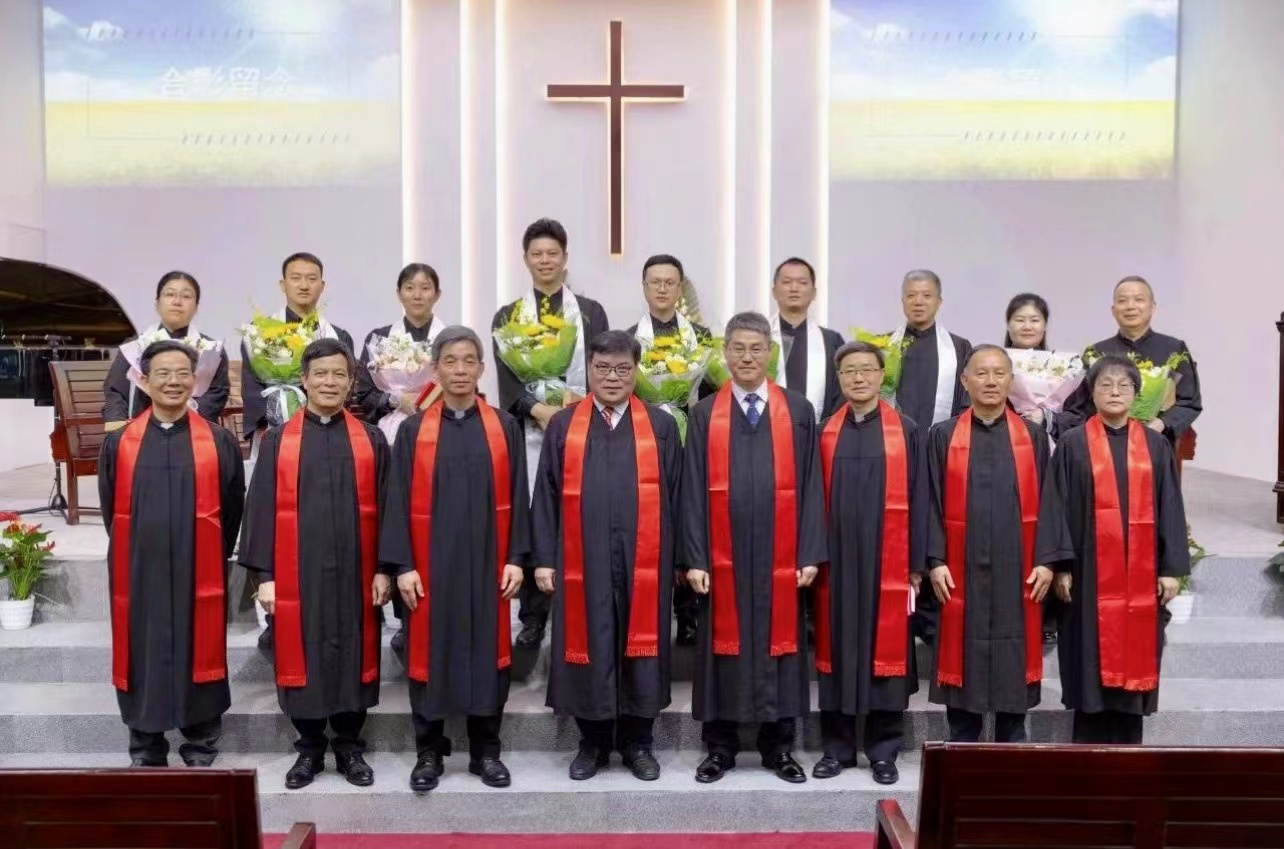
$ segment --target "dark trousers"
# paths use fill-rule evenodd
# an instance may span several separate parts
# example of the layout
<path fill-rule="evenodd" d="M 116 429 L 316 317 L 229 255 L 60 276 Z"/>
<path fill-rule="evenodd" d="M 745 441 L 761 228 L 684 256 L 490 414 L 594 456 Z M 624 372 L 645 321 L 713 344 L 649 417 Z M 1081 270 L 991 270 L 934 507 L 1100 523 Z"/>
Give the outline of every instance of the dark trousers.
<path fill-rule="evenodd" d="M 1095 713 L 1088 713 L 1076 710 L 1074 714 L 1072 739 L 1074 743 L 1101 744 L 1139 745 L 1143 743 L 1143 716 L 1107 710 Z"/>
<path fill-rule="evenodd" d="M 789 753 L 793 749 L 796 721 L 793 717 L 758 723 L 757 749 L 764 759 L 783 753 Z M 731 720 L 711 720 L 703 723 L 702 732 L 702 739 L 710 753 L 720 753 L 734 759 L 740 749 L 739 723 Z"/>
<path fill-rule="evenodd" d="M 930 583 L 925 581 L 928 585 L 924 589 L 916 598 L 916 608 L 910 619 L 912 635 L 930 644 L 934 642 L 938 618 L 938 602 L 930 587 Z"/>
<path fill-rule="evenodd" d="M 550 607 L 550 596 L 539 590 L 534 580 L 533 573 L 527 575 L 519 591 L 519 619 L 524 627 L 529 626 L 534 626 L 541 629 L 545 628 L 549 617 Z"/>
<path fill-rule="evenodd" d="M 481 716 L 469 715 L 466 720 L 470 760 L 476 761 L 484 757 L 498 758 L 501 750 L 500 732 L 503 718 L 500 714 L 492 716 Z M 429 720 L 416 713 L 412 713 L 412 721 L 416 739 L 417 752 L 420 757 L 430 752 L 435 752 L 443 757 L 451 754 L 451 742 L 444 732 L 444 719 Z"/>
<path fill-rule="evenodd" d="M 697 615 L 698 597 L 688 584 L 684 582 L 674 586 L 673 601 L 673 609 L 679 626 L 688 625 L 695 626 Z"/>
<path fill-rule="evenodd" d="M 874 710 L 864 716 L 863 749 L 870 762 L 895 762 L 902 746 L 904 733 L 904 713 L 900 711 L 888 711 Z M 821 711 L 820 715 L 824 754 L 846 764 L 855 763 L 857 750 L 857 725 L 858 717 L 838 711 Z"/>
<path fill-rule="evenodd" d="M 179 754 L 185 764 L 191 766 L 210 766 L 218 754 L 216 746 L 222 734 L 222 719 L 220 715 L 208 721 L 181 728 L 185 742 L 179 746 Z M 129 749 L 131 759 L 138 759 L 150 764 L 164 764 L 168 758 L 169 743 L 164 732 L 145 732 L 130 728 L 129 733 L 130 738 Z"/>
<path fill-rule="evenodd" d="M 614 720 L 592 720 L 575 717 L 581 736 L 581 750 L 594 748 L 604 752 L 609 752 L 614 749 L 624 753 L 634 746 L 652 747 L 653 741 L 653 718 L 628 715 L 622 715 Z"/>
<path fill-rule="evenodd" d="M 946 709 L 949 726 L 950 742 L 979 742 L 985 715 L 951 707 Z M 1024 743 L 1027 739 L 1025 724 L 1026 715 L 1022 713 L 1013 713 L 997 712 L 995 716 L 995 743 Z"/>
<path fill-rule="evenodd" d="M 311 756 L 315 759 L 323 757 L 329 744 L 338 757 L 364 753 L 366 746 L 365 740 L 360 735 L 366 719 L 367 711 L 336 713 L 327 719 L 307 719 L 291 718 L 291 722 L 300 735 L 294 746 L 298 753 Z M 327 740 L 326 733 L 327 720 L 332 733 L 332 739 Z"/>

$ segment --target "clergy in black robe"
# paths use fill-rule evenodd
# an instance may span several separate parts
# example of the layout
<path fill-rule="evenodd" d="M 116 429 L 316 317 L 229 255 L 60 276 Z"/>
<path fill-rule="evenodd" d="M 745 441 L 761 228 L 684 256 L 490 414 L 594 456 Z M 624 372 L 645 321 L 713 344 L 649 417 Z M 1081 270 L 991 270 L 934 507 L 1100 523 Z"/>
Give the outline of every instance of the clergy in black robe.
<path fill-rule="evenodd" d="M 393 466 L 381 535 L 380 562 L 382 571 L 395 576 L 406 609 L 410 703 L 419 759 L 410 776 L 411 789 L 422 793 L 436 788 L 452 746 L 443 726 L 448 716 L 466 715 L 471 770 L 490 786 L 509 786 L 512 778 L 499 758 L 502 715 L 510 686 L 511 646 L 509 602 L 521 585 L 530 545 L 529 502 L 522 431 L 515 418 L 480 401 L 476 386 L 484 368 L 482 342 L 471 329 L 451 325 L 437 334 L 432 351 L 442 397 L 402 423 L 393 446 Z"/>
<path fill-rule="evenodd" d="M 681 510 L 683 557 L 693 589 L 707 597 L 698 627 L 692 713 L 704 724 L 702 736 L 710 752 L 697 771 L 698 782 L 716 781 L 735 765 L 740 723 L 758 723 L 758 748 L 764 766 L 791 783 L 805 781 L 806 775 L 791 755 L 796 719 L 810 711 L 803 622 L 796 588 L 810 585 L 826 557 L 825 520 L 814 410 L 805 398 L 771 384 L 765 377 L 771 337 L 769 322 L 757 313 L 741 313 L 727 323 L 725 352 L 732 381 L 692 408 L 684 454 Z M 782 474 L 793 473 L 793 490 L 776 476 L 777 455 Z"/>
<path fill-rule="evenodd" d="M 606 312 L 599 303 L 581 294 L 570 292 L 565 286 L 567 259 L 567 232 L 560 222 L 545 217 L 529 225 L 523 235 L 523 260 L 531 276 L 532 291 L 496 311 L 492 323 L 492 331 L 507 323 L 515 310 L 521 308 L 536 316 L 547 313 L 565 317 L 569 300 L 573 300 L 581 322 L 576 351 L 565 379 L 572 392 L 582 396 L 587 390 L 584 374 L 587 344 L 600 333 L 610 329 Z M 494 345 L 500 408 L 517 418 L 523 427 L 528 450 L 527 469 L 537 468 L 543 431 L 559 408 L 540 402 L 501 359 L 498 346 Z M 549 597 L 538 590 L 529 575 L 519 595 L 519 615 L 522 626 L 515 645 L 530 649 L 542 643 L 549 614 Z"/>
<path fill-rule="evenodd" d="M 834 413 L 844 401 L 834 367 L 834 357 L 844 338 L 835 331 L 818 325 L 807 313 L 817 294 L 815 269 L 806 260 L 793 256 L 778 266 L 773 277 L 772 293 L 779 313 L 771 319 L 773 338 L 780 343 L 784 372 L 777 374 L 779 384 L 805 397 L 812 403 L 818 422 Z M 812 348 L 823 354 L 819 362 L 811 362 Z M 817 334 L 821 345 L 815 344 Z"/>
<path fill-rule="evenodd" d="M 639 780 L 657 780 L 661 769 L 652 752 L 654 720 L 669 703 L 671 674 L 670 613 L 676 539 L 674 513 L 681 468 L 681 442 L 674 417 L 632 396 L 641 346 L 630 333 L 610 330 L 590 342 L 588 377 L 591 397 L 555 415 L 546 433 L 533 500 L 536 578 L 542 590 L 553 593 L 552 662 L 546 703 L 559 714 L 574 716 L 581 733 L 579 751 L 569 767 L 570 779 L 586 780 L 608 763 L 611 751 L 618 748 L 625 763 Z"/>
<path fill-rule="evenodd" d="M 999 346 L 981 345 L 970 352 L 963 377 L 973 404 L 965 413 L 931 428 L 927 455 L 930 490 L 927 553 L 933 589 L 942 606 L 929 700 L 946 705 L 951 741 L 977 742 L 985 713 L 996 712 L 995 739 L 999 742 L 1025 741 L 1025 712 L 1040 701 L 1042 669 L 1041 604 L 1051 583 L 1053 571 L 1034 562 L 1035 533 L 1039 517 L 1039 494 L 1048 464 L 1049 444 L 1045 429 L 1016 415 L 1006 403 L 1011 381 L 1011 362 Z"/>
<path fill-rule="evenodd" d="M 1074 742 L 1106 744 L 1142 744 L 1142 718 L 1157 710 L 1160 663 L 1168 614 L 1166 604 L 1177 594 L 1180 578 L 1191 573 L 1184 508 L 1170 444 L 1160 434 L 1128 419 L 1128 411 L 1142 382 L 1135 365 L 1125 358 L 1108 354 L 1091 367 L 1087 380 L 1097 414 L 1084 425 L 1064 434 L 1053 456 L 1040 525 L 1039 562 L 1056 562 L 1055 590 L 1063 602 L 1059 654 L 1063 704 L 1074 711 Z M 1125 596 L 1128 603 L 1104 610 L 1100 604 L 1103 585 L 1110 595 Z M 1102 515 L 1108 515 L 1113 528 L 1101 528 Z M 1107 487 L 1097 492 L 1098 481 Z"/>
<path fill-rule="evenodd" d="M 879 398 L 884 362 L 880 350 L 859 340 L 840 347 L 835 361 L 847 403 L 825 424 L 821 438 L 821 463 L 827 490 L 829 565 L 822 570 L 817 597 L 822 606 L 816 646 L 824 756 L 813 769 L 813 778 L 837 777 L 845 766 L 855 766 L 857 717 L 863 715 L 863 744 L 876 781 L 888 785 L 899 780 L 895 762 L 903 741 L 904 714 L 910 697 L 919 687 L 909 617 L 926 565 L 928 487 L 922 437 L 915 423 Z"/>
<path fill-rule="evenodd" d="M 157 342 L 146 348 L 139 363 L 150 392 L 157 400 L 150 413 L 106 437 L 100 453 L 98 483 L 103 520 L 111 539 L 109 555 L 113 629 L 113 676 L 122 718 L 130 730 L 130 754 L 134 766 L 166 766 L 169 745 L 164 732 L 178 727 L 185 738 L 179 754 L 187 766 L 209 766 L 215 759 L 222 714 L 231 706 L 226 664 L 225 596 L 227 559 L 232 553 L 240 524 L 244 495 L 243 466 L 236 436 L 192 413 L 186 405 L 194 382 L 195 352 L 178 342 Z M 201 508 L 211 511 L 198 519 Z"/>
<path fill-rule="evenodd" d="M 1111 311 L 1120 329 L 1115 335 L 1090 347 L 1098 355 L 1114 354 L 1160 366 L 1175 354 L 1185 357 L 1175 371 L 1175 403 L 1152 421 L 1144 424 L 1168 438 L 1171 447 L 1193 424 L 1202 411 L 1202 399 L 1197 368 L 1188 348 L 1182 340 L 1153 331 L 1151 324 L 1156 303 L 1150 285 L 1142 277 L 1125 277 L 1115 287 Z M 1091 392 L 1085 380 L 1065 403 L 1059 425 L 1063 431 L 1084 423 L 1095 411 Z"/>
<path fill-rule="evenodd" d="M 405 314 L 397 321 L 374 329 L 365 338 L 359 351 L 353 352 L 358 358 L 357 380 L 354 399 L 361 407 L 367 421 L 376 423 L 395 410 L 403 414 L 397 422 L 416 412 L 420 390 L 399 394 L 384 391 L 375 383 L 370 366 L 370 345 L 386 339 L 391 335 L 401 335 L 426 348 L 446 325 L 433 314 L 433 309 L 440 297 L 440 286 L 438 274 L 431 266 L 421 263 L 412 263 L 403 268 L 398 278 L 397 293 Z M 394 425 L 392 433 L 397 433 Z"/>
<path fill-rule="evenodd" d="M 155 303 L 160 322 L 146 329 L 140 336 L 147 339 L 157 338 L 162 331 L 168 338 L 180 341 L 197 338 L 214 343 L 213 338 L 196 330 L 192 325 L 200 300 L 200 285 L 192 276 L 180 271 L 166 273 L 158 283 Z M 151 398 L 129 380 L 130 360 L 123 354 L 118 354 L 113 361 L 103 385 L 104 401 L 102 416 L 107 431 L 115 430 L 151 405 Z M 217 422 L 227 403 L 230 392 L 228 358 L 225 349 L 220 351 L 218 365 L 207 389 L 195 399 L 196 410 L 203 418 Z"/>
<path fill-rule="evenodd" d="M 312 342 L 303 353 L 303 380 L 308 406 L 264 436 L 249 488 L 239 561 L 259 576 L 258 600 L 276 617 L 275 661 L 279 704 L 300 735 L 294 747 L 300 756 L 285 778 L 290 790 L 305 786 L 324 768 L 324 752 L 332 744 L 338 769 L 352 783 L 362 787 L 373 782 L 373 771 L 363 759 L 365 744 L 360 735 L 368 709 L 379 702 L 379 646 L 374 607 L 386 603 L 390 584 L 386 575 L 375 576 L 378 529 L 390 452 L 381 431 L 343 411 L 343 405 L 351 391 L 355 361 L 347 347 L 335 339 L 323 339 Z M 281 474 L 297 475 L 294 489 Z M 330 742 L 325 735 L 327 721 L 334 735 Z M 294 527 L 298 532 L 278 541 Z M 293 621 L 282 623 L 283 612 Z"/>

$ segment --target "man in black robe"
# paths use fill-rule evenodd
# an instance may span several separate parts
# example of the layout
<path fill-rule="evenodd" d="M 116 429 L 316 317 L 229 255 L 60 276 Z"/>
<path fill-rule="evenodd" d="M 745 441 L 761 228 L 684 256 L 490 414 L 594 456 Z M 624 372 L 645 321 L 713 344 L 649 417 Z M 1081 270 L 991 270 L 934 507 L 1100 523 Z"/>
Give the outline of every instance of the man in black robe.
<path fill-rule="evenodd" d="M 702 325 L 690 321 L 678 311 L 677 307 L 682 295 L 683 267 L 678 258 L 665 254 L 650 256 L 643 265 L 643 291 L 649 312 L 626 332 L 645 346 L 658 337 L 679 337 L 689 344 L 696 343 L 706 345 L 711 343 L 711 332 Z M 695 593 L 683 578 L 675 583 L 673 598 L 674 613 L 677 621 L 676 643 L 681 647 L 695 646 L 697 601 Z M 703 399 L 717 390 L 708 380 L 702 382 L 696 394 Z M 684 415 L 690 403 L 677 405 Z"/>
<path fill-rule="evenodd" d="M 130 752 L 133 766 L 166 766 L 169 745 L 164 732 L 179 727 L 185 739 L 178 752 L 186 766 L 210 766 L 216 757 L 222 715 L 231 706 L 226 665 L 225 614 L 226 562 L 233 550 L 240 524 L 244 495 L 243 464 L 235 435 L 190 413 L 188 404 L 195 379 L 196 353 L 176 340 L 149 344 L 139 363 L 151 400 L 151 414 L 105 437 L 100 456 L 98 481 L 103 520 L 109 534 L 113 614 L 113 673 L 122 719 L 130 729 Z M 214 605 L 218 617 L 214 627 L 199 631 L 200 624 L 212 621 L 195 615 L 201 604 Z M 211 501 L 217 508 L 214 518 L 197 519 L 198 504 Z M 123 576 L 127 585 L 122 594 L 118 579 Z M 210 593 L 198 601 L 198 590 Z"/>
<path fill-rule="evenodd" d="M 904 715 L 910 696 L 919 690 L 914 647 L 908 620 L 926 567 L 928 489 L 922 437 L 915 423 L 879 399 L 884 370 L 883 352 L 868 343 L 857 341 L 841 346 L 834 360 L 847 404 L 825 425 L 821 453 L 822 468 L 828 464 L 829 565 L 822 575 L 818 600 L 828 599 L 828 626 L 820 628 L 818 639 L 828 639 L 829 646 L 818 644 L 819 690 L 824 756 L 813 768 L 813 778 L 829 778 L 856 764 L 856 718 L 863 715 L 863 743 L 876 783 L 893 784 L 899 779 L 896 760 L 903 741 Z M 890 562 L 884 562 L 888 544 L 894 547 Z"/>
<path fill-rule="evenodd" d="M 1073 741 L 1103 744 L 1142 744 L 1143 717 L 1156 711 L 1165 625 L 1170 617 L 1166 605 L 1178 593 L 1180 579 L 1191 572 L 1184 508 L 1170 444 L 1159 433 L 1129 420 L 1128 413 L 1142 382 L 1136 366 L 1126 358 L 1108 354 L 1093 365 L 1086 379 L 1097 415 L 1081 427 L 1064 433 L 1054 454 L 1043 506 L 1047 517 L 1040 521 L 1039 562 L 1056 562 L 1055 591 L 1062 603 L 1059 655 L 1063 704 L 1074 711 Z M 1100 610 L 1101 586 L 1134 588 L 1141 597 L 1113 610 Z M 1108 470 L 1100 473 L 1113 491 L 1097 492 L 1094 451 L 1110 459 Z M 1134 520 L 1155 537 L 1144 550 L 1132 538 Z M 1150 509 L 1131 503 L 1132 496 L 1149 482 Z M 1149 573 L 1154 585 L 1130 580 L 1136 569 Z M 1114 532 L 1100 527 L 1101 516 L 1114 513 Z"/>
<path fill-rule="evenodd" d="M 969 352 L 962 380 L 972 402 L 969 411 L 931 428 L 927 455 L 930 491 L 927 553 L 933 590 L 942 607 L 929 700 L 946 706 L 951 741 L 977 742 L 985 713 L 994 712 L 996 742 L 1022 742 L 1026 739 L 1025 712 L 1040 700 L 1042 665 L 1041 609 L 1031 609 L 1045 598 L 1054 574 L 1045 565 L 1033 565 L 1034 530 L 1039 516 L 1039 494 L 1048 464 L 1049 445 L 1045 429 L 1016 415 L 1007 405 L 1013 370 L 1007 353 L 999 346 L 981 345 Z M 957 482 L 965 492 L 965 516 L 950 516 L 964 493 L 954 488 Z M 951 637 L 948 617 L 959 615 L 962 629 Z M 950 604 L 963 605 L 960 615 L 944 609 Z M 946 523 L 960 522 L 963 527 L 951 533 Z M 953 479 L 966 473 L 965 482 Z"/>
<path fill-rule="evenodd" d="M 708 755 L 697 769 L 697 782 L 714 782 L 735 766 L 741 722 L 758 722 L 757 746 L 764 766 L 791 783 L 805 782 L 807 775 L 791 755 L 796 719 L 810 711 L 803 622 L 796 588 L 810 585 L 826 557 L 825 518 L 814 409 L 804 397 L 771 384 L 765 377 L 772 332 L 765 316 L 742 312 L 727 322 L 725 352 L 731 382 L 692 408 L 684 454 L 681 500 L 682 543 L 689 582 L 698 594 L 710 597 L 699 623 L 693 693 L 693 714 L 701 722 Z M 793 453 L 781 466 L 792 470 L 795 486 L 777 488 L 775 456 L 786 449 Z M 791 522 L 797 531 L 790 539 L 786 533 Z"/>
<path fill-rule="evenodd" d="M 1188 348 L 1182 340 L 1153 331 L 1151 325 L 1156 305 L 1152 288 L 1144 278 L 1132 276 L 1123 279 L 1115 286 L 1111 310 L 1119 329 L 1117 334 L 1090 347 L 1098 355 L 1115 354 L 1161 366 L 1174 354 L 1184 357 L 1172 376 L 1176 383 L 1174 404 L 1145 425 L 1168 439 L 1171 449 L 1202 412 L 1202 399 L 1197 368 Z M 1081 384 L 1065 403 L 1058 425 L 1062 432 L 1084 423 L 1094 412 L 1092 393 L 1086 383 Z"/>
<path fill-rule="evenodd" d="M 773 338 L 780 343 L 783 368 L 778 371 L 778 384 L 804 396 L 812 403 L 818 421 L 829 417 L 842 404 L 843 398 L 832 359 L 844 340 L 836 331 L 818 325 L 808 317 L 808 312 L 817 295 L 815 268 L 803 258 L 791 257 L 778 265 L 773 277 L 772 294 L 779 313 L 771 319 Z M 822 362 L 811 361 L 813 347 L 823 351 Z M 822 344 L 818 346 L 813 343 L 817 334 Z"/>
<path fill-rule="evenodd" d="M 287 789 L 306 787 L 323 768 L 326 746 L 333 745 L 337 769 L 355 786 L 373 783 L 373 770 L 364 760 L 365 741 L 360 737 L 368 709 L 379 703 L 378 644 L 374 608 L 387 602 L 391 587 L 387 575 L 375 575 L 378 529 L 390 453 L 381 431 L 343 411 L 352 388 L 355 360 L 345 344 L 332 338 L 311 342 L 301 357 L 307 407 L 264 437 L 249 488 L 239 561 L 259 576 L 258 601 L 278 618 L 275 654 L 279 704 L 300 735 L 294 747 L 300 755 L 285 777 Z M 295 556 L 279 558 L 278 534 L 287 534 L 280 549 Z M 292 624 L 279 621 L 283 611 L 290 615 Z M 328 741 L 325 732 L 327 721 L 334 737 Z"/>
<path fill-rule="evenodd" d="M 581 318 L 575 353 L 564 379 L 570 390 L 566 396 L 567 403 L 583 397 L 587 390 L 584 374 L 587 344 L 600 333 L 609 329 L 607 315 L 599 303 L 581 294 L 571 292 L 564 285 L 568 258 L 566 229 L 558 222 L 544 217 L 529 225 L 523 235 L 523 260 L 531 276 L 532 292 L 496 311 L 492 323 L 492 331 L 506 324 L 516 309 L 526 309 L 536 321 L 542 313 L 565 317 L 570 300 Z M 544 432 L 559 407 L 544 403 L 522 382 L 503 361 L 497 344 L 494 344 L 500 407 L 522 422 L 527 448 L 527 468 L 537 467 Z M 549 598 L 538 590 L 533 580 L 526 580 L 519 596 L 521 629 L 515 644 L 526 649 L 542 644 L 549 614 Z"/>
<path fill-rule="evenodd" d="M 441 295 L 438 273 L 431 266 L 421 263 L 411 263 L 402 270 L 398 278 L 397 294 L 404 313 L 400 320 L 374 329 L 365 337 L 360 351 L 353 352 L 358 356 L 357 380 L 354 399 L 361 406 L 367 421 L 375 424 L 392 412 L 402 413 L 401 421 L 418 411 L 417 403 L 421 391 L 399 393 L 385 392 L 375 383 L 370 366 L 370 346 L 393 335 L 403 336 L 426 348 L 431 346 L 435 337 L 446 325 L 432 313 Z"/>
<path fill-rule="evenodd" d="M 443 391 L 440 399 L 402 423 L 395 441 L 387 507 L 381 530 L 380 569 L 394 576 L 407 610 L 411 715 L 419 755 L 409 781 L 416 793 L 434 790 L 444 770 L 443 757 L 452 753 L 443 725 L 449 715 L 466 715 L 469 740 L 469 770 L 489 786 L 508 787 L 512 778 L 499 757 L 502 716 L 510 686 L 511 640 L 499 638 L 509 632 L 509 603 L 521 586 L 529 548 L 530 528 L 524 445 L 520 426 L 511 415 L 486 405 L 476 392 L 484 367 L 482 342 L 471 329 L 455 326 L 443 328 L 432 343 L 436 378 Z M 502 475 L 502 491 L 496 492 L 497 476 Z M 500 561 L 500 536 L 507 545 Z"/>
<path fill-rule="evenodd" d="M 546 703 L 560 715 L 574 715 L 581 734 L 580 750 L 568 769 L 571 780 L 592 778 L 616 748 L 637 779 L 658 779 L 661 769 L 652 752 L 654 718 L 670 703 L 671 659 L 669 615 L 676 539 L 674 510 L 681 470 L 681 442 L 674 417 L 633 397 L 640 345 L 628 332 L 609 331 L 594 338 L 589 347 L 588 379 L 591 398 L 554 416 L 546 433 L 533 500 L 536 577 L 540 590 L 553 595 L 552 663 Z M 578 519 L 579 539 L 569 539 Z M 579 505 L 578 517 L 565 514 Z"/>
<path fill-rule="evenodd" d="M 158 339 L 162 330 L 166 338 L 180 341 L 197 338 L 213 343 L 213 339 L 191 327 L 200 303 L 200 285 L 192 276 L 180 271 L 166 273 L 158 283 L 155 306 L 160 321 L 139 335 L 146 339 Z M 113 361 L 103 386 L 104 400 L 102 415 L 105 430 L 109 432 L 125 426 L 127 422 L 149 406 L 152 400 L 128 378 L 132 365 L 124 354 L 118 354 Z M 228 360 L 226 349 L 219 352 L 219 362 L 207 389 L 194 399 L 196 411 L 204 418 L 217 423 L 225 407 L 230 393 Z"/>

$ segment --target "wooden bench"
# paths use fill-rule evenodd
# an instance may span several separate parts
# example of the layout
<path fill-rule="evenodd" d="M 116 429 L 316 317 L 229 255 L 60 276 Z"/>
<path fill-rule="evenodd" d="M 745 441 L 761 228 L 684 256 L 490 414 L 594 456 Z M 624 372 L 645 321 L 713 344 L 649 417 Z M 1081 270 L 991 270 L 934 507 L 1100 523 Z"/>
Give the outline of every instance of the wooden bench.
<path fill-rule="evenodd" d="M 1197 441 L 1197 432 L 1192 429 L 1188 429 L 1176 442 L 1176 467 L 1179 485 L 1181 481 L 1182 469 L 1184 461 L 1194 461 Z"/>
<path fill-rule="evenodd" d="M 249 770 L 118 769 L 114 770 L 0 770 L 0 844 L 10 849 L 247 849 L 262 847 L 255 771 Z M 281 849 L 316 849 L 315 827 L 311 824 L 295 824 Z"/>
<path fill-rule="evenodd" d="M 229 360 L 229 380 L 230 388 L 228 401 L 220 418 L 221 426 L 233 433 L 241 444 L 242 458 L 248 460 L 250 455 L 251 443 L 242 439 L 243 412 L 244 412 L 241 382 L 242 360 Z"/>
<path fill-rule="evenodd" d="M 916 833 L 895 801 L 879 801 L 877 811 L 876 849 L 980 849 L 984 847 L 1106 847 L 1218 849 L 1284 846 L 1284 750 L 1217 748 L 1102 747 L 1057 745 L 994 745 L 927 743 L 923 750 Z"/>
<path fill-rule="evenodd" d="M 78 478 L 96 476 L 98 469 L 98 455 L 105 436 L 101 414 L 104 401 L 103 385 L 111 366 L 112 360 L 96 361 L 52 361 L 49 365 L 53 386 L 55 420 L 54 429 L 50 436 L 53 461 L 66 467 L 67 493 L 67 524 L 79 524 L 81 513 L 100 513 L 99 508 L 81 508 Z"/>

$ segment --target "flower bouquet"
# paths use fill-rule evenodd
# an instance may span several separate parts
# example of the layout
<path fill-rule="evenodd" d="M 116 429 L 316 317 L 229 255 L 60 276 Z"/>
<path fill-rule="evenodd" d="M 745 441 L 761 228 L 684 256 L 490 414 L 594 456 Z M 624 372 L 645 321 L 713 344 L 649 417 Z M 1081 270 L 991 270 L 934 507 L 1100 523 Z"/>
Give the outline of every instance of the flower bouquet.
<path fill-rule="evenodd" d="M 1146 423 L 1153 420 L 1163 411 L 1174 405 L 1176 384 L 1180 377 L 1175 371 L 1189 356 L 1184 352 L 1173 353 L 1164 363 L 1157 365 L 1130 352 L 1127 356 L 1137 367 L 1141 375 L 1142 384 L 1129 412 L 1130 417 Z M 1090 366 L 1102 356 L 1090 346 L 1083 354 L 1084 361 Z"/>
<path fill-rule="evenodd" d="M 879 395 L 885 400 L 893 403 L 901 378 L 904 353 L 913 341 L 909 336 L 894 341 L 894 333 L 876 333 L 857 327 L 851 330 L 853 340 L 865 342 L 880 350 L 884 361 L 884 374 Z"/>
<path fill-rule="evenodd" d="M 1016 412 L 1024 416 L 1040 408 L 1055 413 L 1060 413 L 1065 402 L 1081 383 L 1085 372 L 1085 366 L 1081 355 L 1071 352 L 1044 351 L 1029 349 L 1006 349 L 1013 362 L 1013 377 L 1010 395 L 1010 400 Z"/>
<path fill-rule="evenodd" d="M 404 393 L 420 393 L 433 379 L 434 371 L 431 361 L 431 347 L 426 343 L 420 343 L 403 333 L 391 333 L 385 337 L 374 337 L 367 346 L 368 366 L 374 384 L 384 392 L 390 393 L 399 400 Z M 395 439 L 397 428 L 407 416 L 398 409 L 383 416 L 377 424 L 391 443 Z"/>
<path fill-rule="evenodd" d="M 699 384 L 711 358 L 712 348 L 698 342 L 693 346 L 684 342 L 680 335 L 655 337 L 642 352 L 639 378 L 635 385 L 635 392 L 642 400 L 662 406 L 676 419 L 683 442 L 686 434 L 686 414 L 680 409 L 687 405 L 692 393 Z"/>
<path fill-rule="evenodd" d="M 223 345 L 221 341 L 208 339 L 193 330 L 183 339 L 173 339 L 163 327 L 158 326 L 145 332 L 135 339 L 121 345 L 119 351 L 130 366 L 127 377 L 140 391 L 147 392 L 141 370 L 142 353 L 153 343 L 161 341 L 178 341 L 197 352 L 198 359 L 195 371 L 195 380 L 190 405 L 195 409 L 195 400 L 207 391 L 220 364 Z"/>
<path fill-rule="evenodd" d="M 519 300 L 513 307 L 506 322 L 495 330 L 494 335 L 500 358 L 539 401 L 557 407 L 564 406 L 568 387 L 562 378 L 570 367 L 578 337 L 578 328 L 552 311 L 543 312 L 538 318 L 532 315 L 525 300 Z"/>
<path fill-rule="evenodd" d="M 258 379 L 268 387 L 263 394 L 269 401 L 267 412 L 269 423 L 273 425 L 283 424 L 307 401 L 301 388 L 302 352 L 317 336 L 319 328 L 319 313 L 313 313 L 299 322 L 289 322 L 256 313 L 252 321 L 238 329 L 245 341 L 249 360 L 248 364 Z"/>
<path fill-rule="evenodd" d="M 723 337 L 714 337 L 711 341 L 711 351 L 705 375 L 714 386 L 720 388 L 732 379 L 726 364 L 725 355 L 725 341 Z M 780 345 L 773 340 L 768 357 L 767 375 L 774 383 L 777 379 L 780 355 Z"/>

